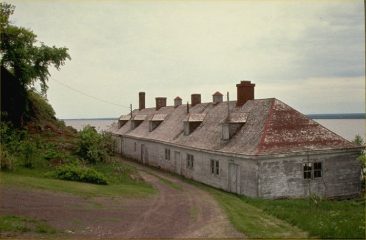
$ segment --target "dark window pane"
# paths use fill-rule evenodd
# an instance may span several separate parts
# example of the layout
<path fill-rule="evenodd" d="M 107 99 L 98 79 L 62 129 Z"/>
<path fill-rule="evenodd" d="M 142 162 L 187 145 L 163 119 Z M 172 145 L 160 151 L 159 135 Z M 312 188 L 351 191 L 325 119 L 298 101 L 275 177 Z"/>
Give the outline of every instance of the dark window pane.
<path fill-rule="evenodd" d="M 322 171 L 314 171 L 314 178 L 321 178 L 322 176 Z"/>
<path fill-rule="evenodd" d="M 321 170 L 322 168 L 322 163 L 314 163 L 314 170 Z"/>

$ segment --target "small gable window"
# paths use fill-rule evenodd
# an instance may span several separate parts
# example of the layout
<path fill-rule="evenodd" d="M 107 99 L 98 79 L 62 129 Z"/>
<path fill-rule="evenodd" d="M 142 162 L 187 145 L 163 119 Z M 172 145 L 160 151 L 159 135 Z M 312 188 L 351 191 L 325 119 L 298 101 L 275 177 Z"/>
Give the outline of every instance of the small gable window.
<path fill-rule="evenodd" d="M 165 160 L 170 161 L 170 149 L 165 149 Z"/>
<path fill-rule="evenodd" d="M 192 169 L 194 168 L 194 156 L 191 154 L 187 154 L 187 168 Z"/>
<path fill-rule="evenodd" d="M 125 125 L 131 118 L 131 116 L 129 115 L 122 115 L 118 120 L 118 129 L 119 129 Z"/>
<path fill-rule="evenodd" d="M 206 116 L 206 113 L 191 113 L 187 115 L 187 117 L 183 120 L 184 126 L 184 135 L 187 136 L 191 134 L 204 120 Z"/>
<path fill-rule="evenodd" d="M 132 120 L 132 130 L 136 129 L 147 117 L 149 115 L 135 115 Z"/>
<path fill-rule="evenodd" d="M 155 130 L 165 119 L 167 115 L 168 114 L 154 114 L 149 121 L 149 132 L 151 132 Z"/>

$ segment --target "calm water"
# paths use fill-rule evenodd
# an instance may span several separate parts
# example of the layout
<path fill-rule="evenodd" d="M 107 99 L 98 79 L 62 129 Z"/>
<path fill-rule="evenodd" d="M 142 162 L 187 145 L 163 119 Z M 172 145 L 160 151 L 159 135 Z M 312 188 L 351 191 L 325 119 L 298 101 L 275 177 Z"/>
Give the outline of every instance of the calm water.
<path fill-rule="evenodd" d="M 319 123 L 325 127 L 346 139 L 352 141 L 357 134 L 358 134 L 365 139 L 365 119 L 314 119 Z M 84 120 L 64 120 L 67 126 L 71 126 L 78 130 L 82 130 L 84 126 L 88 124 L 95 127 L 97 131 L 101 132 L 100 131 L 108 129 L 112 123 L 116 122 L 116 120 L 108 120 L 90 119 Z"/>
<path fill-rule="evenodd" d="M 117 122 L 117 120 L 109 120 L 91 119 L 82 119 L 78 120 L 64 120 L 64 121 L 67 126 L 71 126 L 78 130 L 78 131 L 83 129 L 84 127 L 85 126 L 89 124 L 89 125 L 94 126 L 97 131 L 100 132 L 100 131 L 108 129 L 114 122 Z"/>
<path fill-rule="evenodd" d="M 358 133 L 364 140 L 365 138 L 365 119 L 313 119 L 325 127 L 346 139 L 352 141 Z"/>

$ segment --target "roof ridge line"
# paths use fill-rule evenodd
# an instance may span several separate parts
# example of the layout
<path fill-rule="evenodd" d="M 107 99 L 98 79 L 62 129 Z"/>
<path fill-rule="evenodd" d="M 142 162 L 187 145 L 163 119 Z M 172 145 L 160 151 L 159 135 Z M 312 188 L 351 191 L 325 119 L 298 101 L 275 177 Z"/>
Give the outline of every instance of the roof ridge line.
<path fill-rule="evenodd" d="M 264 131 L 263 132 L 263 133 L 260 144 L 259 145 L 258 149 L 254 155 L 257 156 L 260 152 L 262 148 L 266 135 L 268 129 L 272 114 L 273 114 L 274 104 L 276 99 L 274 98 L 273 98 L 269 114 L 268 115 Z"/>

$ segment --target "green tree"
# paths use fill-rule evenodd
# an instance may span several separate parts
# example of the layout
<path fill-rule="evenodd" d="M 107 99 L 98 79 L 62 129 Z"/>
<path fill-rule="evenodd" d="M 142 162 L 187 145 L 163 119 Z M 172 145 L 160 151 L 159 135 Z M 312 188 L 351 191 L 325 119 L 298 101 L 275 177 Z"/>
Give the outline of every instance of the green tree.
<path fill-rule="evenodd" d="M 46 95 L 47 87 L 47 81 L 50 76 L 49 67 L 54 67 L 59 70 L 62 65 L 64 65 L 66 60 L 71 58 L 66 47 L 59 48 L 46 46 L 43 42 L 37 42 L 37 36 L 29 29 L 16 26 L 10 21 L 10 17 L 14 12 L 16 6 L 1 1 L 0 6 L 0 19 L 1 35 L 0 39 L 1 57 L 1 112 L 7 112 L 7 116 L 1 120 L 10 121 L 17 128 L 21 127 L 34 116 L 30 105 L 29 92 L 33 91 L 32 87 L 35 83 L 39 83 L 42 91 L 42 95 Z"/>
<path fill-rule="evenodd" d="M 14 76 L 19 79 L 22 86 L 24 87 L 28 87 L 38 81 L 40 82 L 42 93 L 46 93 L 48 87 L 46 83 L 50 75 L 48 70 L 49 66 L 52 66 L 59 70 L 62 65 L 64 65 L 66 59 L 72 60 L 66 47 L 59 48 L 46 46 L 43 42 L 40 42 L 40 46 L 34 46 L 37 42 L 37 35 L 30 30 L 22 27 L 18 27 L 12 24 L 10 17 L 14 12 L 15 6 L 1 1 L 1 19 L 1 65 L 13 73 Z"/>

